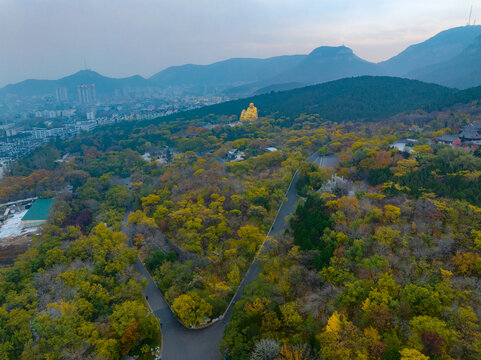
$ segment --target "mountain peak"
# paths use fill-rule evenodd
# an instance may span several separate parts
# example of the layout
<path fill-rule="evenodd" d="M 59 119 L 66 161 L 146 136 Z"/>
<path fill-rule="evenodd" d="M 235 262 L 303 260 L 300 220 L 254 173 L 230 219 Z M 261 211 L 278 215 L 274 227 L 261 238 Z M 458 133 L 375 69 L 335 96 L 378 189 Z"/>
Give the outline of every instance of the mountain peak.
<path fill-rule="evenodd" d="M 266 86 L 292 83 L 311 84 L 321 83 L 348 77 L 367 75 L 380 75 L 381 73 L 376 64 L 370 63 L 356 56 L 352 50 L 345 46 L 340 46 L 336 47 L 330 46 L 322 46 L 315 49 L 301 62 L 295 67 L 284 72 L 269 80 Z"/>
<path fill-rule="evenodd" d="M 410 46 L 399 54 L 386 61 L 380 63 L 381 66 L 386 69 L 389 74 L 395 76 L 405 76 L 414 70 L 419 69 L 452 59 L 463 51 L 474 42 L 477 37 L 481 36 L 481 26 L 470 25 L 470 26 L 455 27 L 441 32 L 423 42 Z"/>
<path fill-rule="evenodd" d="M 353 50 L 349 48 L 343 45 L 344 46 L 336 46 L 338 47 L 330 46 L 321 46 L 313 50 L 309 55 L 310 56 L 321 57 L 344 56 L 352 56 L 354 55 Z"/>
<path fill-rule="evenodd" d="M 408 74 L 409 77 L 431 82 L 435 82 L 446 86 L 463 89 L 478 86 L 481 82 L 481 70 L 479 65 L 481 62 L 481 35 L 474 39 L 472 43 L 468 46 L 460 53 L 449 60 L 419 69 Z"/>
<path fill-rule="evenodd" d="M 73 74 L 65 77 L 62 79 L 71 78 L 92 79 L 97 79 L 105 77 L 104 76 L 92 70 L 88 69 L 83 69 L 85 70 L 80 70 Z"/>
<path fill-rule="evenodd" d="M 476 37 L 481 36 L 481 25 L 468 25 L 464 26 L 452 28 L 442 31 L 436 35 L 429 39 L 419 44 L 413 46 L 413 47 L 418 46 L 423 44 L 428 46 L 437 43 L 444 44 L 447 42 L 456 42 L 469 43 Z"/>
<path fill-rule="evenodd" d="M 95 71 L 90 69 L 83 69 L 78 71 L 73 75 L 80 74 L 100 74 Z"/>

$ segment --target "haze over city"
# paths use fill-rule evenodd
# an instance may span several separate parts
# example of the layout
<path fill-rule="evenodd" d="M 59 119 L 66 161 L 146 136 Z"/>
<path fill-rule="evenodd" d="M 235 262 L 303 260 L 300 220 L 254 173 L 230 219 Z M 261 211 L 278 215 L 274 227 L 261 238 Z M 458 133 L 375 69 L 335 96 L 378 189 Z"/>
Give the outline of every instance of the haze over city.
<path fill-rule="evenodd" d="M 345 45 L 351 47 L 360 57 L 373 62 L 384 60 L 398 53 L 411 44 L 422 41 L 444 29 L 465 25 L 472 5 L 474 18 L 481 20 L 481 1 L 458 0 L 394 1 L 369 0 L 361 2 L 356 0 L 328 1 L 324 0 L 280 1 L 267 0 L 227 1 L 164 1 L 142 0 L 134 2 L 125 0 L 68 2 L 56 0 L 36 0 L 28 1 L 2 0 L 0 4 L 0 31 L 3 35 L 0 53 L 0 86 L 30 78 L 55 79 L 72 73 L 86 66 L 107 76 L 120 77 L 136 74 L 149 76 L 169 66 L 188 63 L 205 64 L 233 57 L 266 57 L 287 54 L 306 54 L 319 45 Z"/>

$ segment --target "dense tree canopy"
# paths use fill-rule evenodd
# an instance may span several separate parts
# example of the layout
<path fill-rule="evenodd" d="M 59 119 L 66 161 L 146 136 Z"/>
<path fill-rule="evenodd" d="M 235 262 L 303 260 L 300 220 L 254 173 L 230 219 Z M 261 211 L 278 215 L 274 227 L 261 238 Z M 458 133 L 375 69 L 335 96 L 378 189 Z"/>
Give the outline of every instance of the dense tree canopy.
<path fill-rule="evenodd" d="M 430 144 L 427 138 L 455 132 L 464 124 L 481 120 L 477 102 L 431 113 L 412 111 L 377 122 L 348 121 L 381 117 L 417 107 L 434 96 L 451 91 L 426 84 L 415 87 L 401 80 L 364 78 L 360 83 L 386 82 L 385 92 L 373 94 L 373 88 L 350 86 L 350 80 L 324 85 L 333 97 L 319 99 L 311 87 L 294 93 L 292 98 L 279 102 L 285 95 L 268 94 L 256 102 L 261 117 L 253 123 L 235 125 L 239 112 L 222 111 L 243 102 L 221 105 L 217 114 L 194 112 L 151 121 L 120 123 L 102 127 L 71 140 L 47 144 L 32 157 L 18 161 L 0 184 L 0 200 L 5 201 L 31 196 L 55 196 L 55 205 L 47 225 L 13 266 L 0 269 L 0 357 L 5 359 L 120 358 L 127 355 L 148 358 L 159 344 L 159 328 L 142 295 L 142 284 L 132 266 L 140 256 L 180 321 L 187 326 L 200 327 L 222 314 L 257 253 L 262 264 L 261 276 L 248 286 L 241 301 L 237 302 L 221 348 L 230 359 L 477 359 L 481 356 L 480 297 L 478 282 L 481 275 L 481 207 L 479 151 Z M 296 169 L 298 173 L 297 191 L 303 198 L 287 223 L 291 226 L 276 239 L 265 238 Z M 338 154 L 340 163 L 333 169 L 322 169 L 304 160 L 315 152 Z M 401 152 L 389 147 L 396 139 L 408 137 L 418 140 L 411 152 Z M 258 251 L 266 239 L 265 253 Z M 233 161 L 231 153 L 243 154 Z"/>

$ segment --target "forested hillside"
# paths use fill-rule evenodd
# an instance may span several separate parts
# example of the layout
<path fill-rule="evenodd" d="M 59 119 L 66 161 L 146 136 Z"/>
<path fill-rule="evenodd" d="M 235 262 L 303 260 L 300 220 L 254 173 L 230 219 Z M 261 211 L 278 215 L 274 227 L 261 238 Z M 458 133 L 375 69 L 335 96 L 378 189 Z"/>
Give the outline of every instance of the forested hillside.
<path fill-rule="evenodd" d="M 478 197 L 480 160 L 478 152 L 452 149 L 448 146 L 430 146 L 403 123 L 392 122 L 385 126 L 370 124 L 355 127 L 343 126 L 331 133 L 330 150 L 339 153 L 341 164 L 336 168 L 337 176 L 327 182 L 319 181 L 326 173 L 307 164 L 301 168 L 303 184 L 307 185 L 307 198 L 299 204 L 291 220 L 291 227 L 280 240 L 274 240 L 263 255 L 264 265 L 260 278 L 250 285 L 242 301 L 236 304 L 232 321 L 227 328 L 222 347 L 232 359 L 478 359 L 481 355 L 481 301 L 479 285 L 481 258 L 479 243 L 481 216 Z M 395 137 L 407 135 L 420 139 L 412 154 L 388 148 Z M 424 124 L 424 135 L 435 134 L 443 123 L 435 120 Z M 462 113 L 452 114 L 450 121 L 463 123 Z"/>
<path fill-rule="evenodd" d="M 124 355 L 142 355 L 154 353 L 160 344 L 160 331 L 159 324 L 149 310 L 142 295 L 142 284 L 134 268 L 137 258 L 136 252 L 128 247 L 128 237 L 121 231 L 121 223 L 128 205 L 132 200 L 127 188 L 115 179 L 117 175 L 127 176 L 136 170 L 136 162 L 140 164 L 139 157 L 127 151 L 122 154 L 102 154 L 88 146 L 83 154 L 78 154 L 77 161 L 50 169 L 35 170 L 35 162 L 29 163 L 33 168 L 22 167 L 22 171 L 31 172 L 28 176 L 8 177 L 2 182 L 2 197 L 15 197 L 29 193 L 51 196 L 66 184 L 71 184 L 74 190 L 73 194 L 63 191 L 57 192 L 50 219 L 39 236 L 34 236 L 30 249 L 12 266 L 0 269 L 0 358 L 5 359 L 63 359 L 67 358 L 104 359 L 118 359 Z M 114 163 L 119 157 L 123 160 L 122 170 L 116 167 Z M 131 155 L 131 163 L 125 155 Z M 55 147 L 53 143 L 45 149 Z M 45 151 L 44 156 L 52 153 Z"/>
<path fill-rule="evenodd" d="M 390 116 L 405 111 L 414 110 L 425 104 L 440 100 L 454 93 L 456 91 L 441 86 L 405 79 L 386 77 L 364 77 L 349 78 L 297 89 L 280 92 L 276 92 L 224 103 L 191 111 L 178 115 L 174 114 L 169 118 L 177 118 L 185 116 L 186 118 L 201 117 L 211 114 L 218 115 L 227 115 L 238 114 L 253 101 L 261 111 L 261 115 L 275 114 L 282 116 L 296 117 L 302 114 L 319 114 L 323 119 L 333 121 L 362 120 L 370 120 Z"/>
<path fill-rule="evenodd" d="M 257 253 L 263 270 L 236 304 L 221 347 L 227 359 L 480 359 L 481 351 L 480 235 L 481 231 L 480 152 L 430 143 L 432 137 L 453 133 L 468 122 L 481 121 L 479 104 L 475 101 L 430 113 L 421 109 L 437 99 L 452 96 L 451 89 L 406 80 L 369 77 L 339 81 L 316 87 L 253 98 L 261 116 L 257 121 L 234 125 L 242 101 L 147 122 L 125 122 L 102 127 L 66 142 L 50 142 L 33 156 L 17 162 L 0 184 L 1 201 L 30 195 L 55 196 L 55 211 L 27 252 L 14 265 L 0 269 L 0 356 L 7 359 L 121 358 L 127 355 L 150 359 L 160 343 L 159 324 L 148 309 L 134 264 L 140 256 L 177 317 L 187 327 L 201 327 L 222 314 Z M 296 169 L 300 175 L 295 188 L 303 198 L 289 220 L 290 227 L 279 237 L 268 239 L 264 248 L 260 249 Z M 330 170 L 304 161 L 315 152 L 338 154 L 340 163 Z M 410 153 L 390 148 L 395 140 L 408 137 L 418 141 Z M 54 161 L 68 153 L 66 161 Z"/>

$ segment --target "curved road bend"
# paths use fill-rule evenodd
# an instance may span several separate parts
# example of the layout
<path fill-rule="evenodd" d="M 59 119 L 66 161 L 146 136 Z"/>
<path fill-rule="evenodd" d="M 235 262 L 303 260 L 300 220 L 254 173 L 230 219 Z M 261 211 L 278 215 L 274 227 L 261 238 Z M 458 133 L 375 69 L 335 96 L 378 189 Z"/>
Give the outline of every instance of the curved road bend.
<path fill-rule="evenodd" d="M 241 299 L 244 288 L 260 274 L 260 266 L 256 258 L 244 277 L 234 298 L 227 310 L 223 319 L 206 328 L 200 329 L 187 329 L 173 315 L 165 299 L 143 264 L 138 260 L 136 268 L 141 275 L 147 279 L 147 284 L 143 294 L 148 298 L 148 302 L 154 314 L 160 321 L 162 333 L 162 360 L 218 360 L 223 358 L 219 350 L 219 345 L 222 339 L 226 325 L 229 323 L 232 313 L 232 305 Z M 296 193 L 295 186 L 297 179 L 297 172 L 286 195 L 287 201 L 284 201 L 267 236 L 279 236 L 281 232 L 287 228 L 285 218 L 294 212 L 299 198 Z M 339 161 L 336 156 L 321 157 L 316 153 L 306 160 L 315 163 L 321 167 L 332 167 Z"/>

